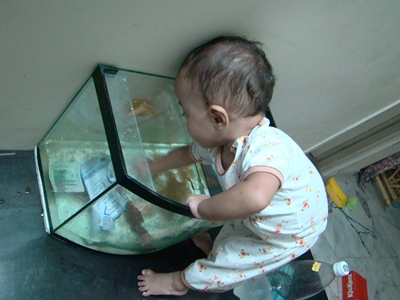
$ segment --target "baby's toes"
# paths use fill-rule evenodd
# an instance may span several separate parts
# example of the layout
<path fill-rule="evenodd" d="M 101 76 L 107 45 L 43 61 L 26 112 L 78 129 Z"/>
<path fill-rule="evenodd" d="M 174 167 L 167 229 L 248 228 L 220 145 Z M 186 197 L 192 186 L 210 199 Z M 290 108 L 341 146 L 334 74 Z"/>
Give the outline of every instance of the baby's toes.
<path fill-rule="evenodd" d="M 141 286 L 137 289 L 141 292 L 146 292 L 147 291 L 147 287 L 145 286 Z"/>

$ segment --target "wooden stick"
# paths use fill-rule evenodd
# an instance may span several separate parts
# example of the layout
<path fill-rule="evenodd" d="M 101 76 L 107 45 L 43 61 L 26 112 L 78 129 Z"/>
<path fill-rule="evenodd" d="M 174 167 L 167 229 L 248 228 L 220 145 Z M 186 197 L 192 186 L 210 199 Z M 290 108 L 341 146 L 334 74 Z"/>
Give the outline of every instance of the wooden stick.
<path fill-rule="evenodd" d="M 391 175 L 388 179 L 388 181 L 391 181 L 394 177 L 400 170 L 400 168 L 397 168 Z"/>
<path fill-rule="evenodd" d="M 386 204 L 390 206 L 391 205 L 390 198 L 386 191 L 380 178 L 380 175 L 376 176 L 375 178 L 377 182 L 384 199 L 386 203 Z"/>
<path fill-rule="evenodd" d="M 391 188 L 385 173 L 381 173 L 383 174 L 380 174 L 383 180 L 383 182 L 386 188 L 390 195 L 391 201 L 392 204 L 394 200 L 398 198 L 397 197 L 392 188 Z"/>

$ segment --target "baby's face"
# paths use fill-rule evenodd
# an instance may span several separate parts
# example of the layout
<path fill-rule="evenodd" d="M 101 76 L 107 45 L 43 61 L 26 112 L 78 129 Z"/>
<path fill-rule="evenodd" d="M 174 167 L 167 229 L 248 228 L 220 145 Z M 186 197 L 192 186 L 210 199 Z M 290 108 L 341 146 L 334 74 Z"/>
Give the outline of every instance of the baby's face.
<path fill-rule="evenodd" d="M 189 134 L 192 138 L 195 141 L 204 148 L 211 148 L 217 146 L 215 143 L 216 139 L 216 134 L 211 115 L 210 115 L 204 99 L 199 89 L 192 84 L 189 80 L 185 79 L 183 74 L 179 71 L 175 84 L 175 92 L 183 111 L 187 121 L 187 129 Z"/>

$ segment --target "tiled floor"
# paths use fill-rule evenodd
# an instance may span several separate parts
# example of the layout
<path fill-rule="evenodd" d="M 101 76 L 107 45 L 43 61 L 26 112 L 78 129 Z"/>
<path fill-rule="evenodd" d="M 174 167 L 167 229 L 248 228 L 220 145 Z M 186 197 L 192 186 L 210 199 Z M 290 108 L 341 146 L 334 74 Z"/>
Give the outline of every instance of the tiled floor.
<path fill-rule="evenodd" d="M 369 299 L 378 300 L 389 300 L 400 299 L 400 257 L 400 208 L 387 207 L 380 195 L 375 189 L 373 184 L 368 184 L 366 193 L 358 187 L 358 175 L 339 175 L 334 176 L 340 187 L 347 196 L 357 196 L 357 192 L 365 199 L 369 207 L 372 217 L 369 218 L 360 203 L 354 211 L 350 211 L 346 208 L 342 209 L 334 208 L 328 218 L 328 227 L 317 243 L 311 250 L 314 258 L 329 262 L 344 260 L 349 264 L 350 268 L 357 272 L 367 280 L 368 286 Z M 334 281 L 326 291 L 329 300 L 338 299 L 338 284 Z M 355 221 L 348 220 L 345 215 L 351 217 Z M 365 233 L 357 234 L 357 231 Z"/>

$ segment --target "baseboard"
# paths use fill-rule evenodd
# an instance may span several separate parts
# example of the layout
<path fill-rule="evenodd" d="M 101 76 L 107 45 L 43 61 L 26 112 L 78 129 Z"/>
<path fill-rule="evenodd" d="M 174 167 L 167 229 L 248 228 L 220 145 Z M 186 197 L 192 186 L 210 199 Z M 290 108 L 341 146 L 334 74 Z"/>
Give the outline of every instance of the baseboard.
<path fill-rule="evenodd" d="M 400 113 L 400 101 L 389 106 L 359 123 L 352 126 L 338 133 L 312 149 L 309 153 L 314 158 L 319 170 L 324 177 L 327 177 L 337 173 L 357 173 L 360 169 L 399 151 L 400 151 Z"/>

